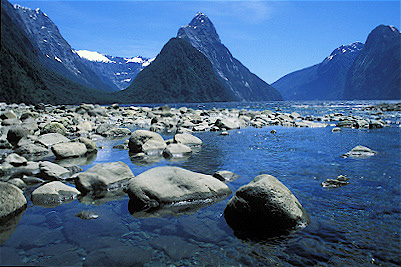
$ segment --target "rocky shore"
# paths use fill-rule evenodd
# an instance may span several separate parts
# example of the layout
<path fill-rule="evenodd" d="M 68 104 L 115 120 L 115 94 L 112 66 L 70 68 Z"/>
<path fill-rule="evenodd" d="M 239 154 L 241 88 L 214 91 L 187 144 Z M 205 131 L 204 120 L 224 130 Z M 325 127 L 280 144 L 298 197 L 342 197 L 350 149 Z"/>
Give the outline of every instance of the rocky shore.
<path fill-rule="evenodd" d="M 122 162 L 111 162 L 98 164 L 83 173 L 78 165 L 83 164 L 74 159 L 85 159 L 95 157 L 98 149 L 96 142 L 104 138 L 126 137 L 126 141 L 114 148 L 128 150 L 127 155 L 133 160 L 154 160 L 160 158 L 188 158 L 194 150 L 201 149 L 202 140 L 191 134 L 198 131 L 216 131 L 224 135 L 229 135 L 230 130 L 251 127 L 261 128 L 267 126 L 302 127 L 317 128 L 331 126 L 333 132 L 341 131 L 341 127 L 372 129 L 387 127 L 385 120 L 378 117 L 374 119 L 335 113 L 319 117 L 303 116 L 296 112 L 286 113 L 280 111 L 212 108 L 208 110 L 164 106 L 152 108 L 131 106 L 82 104 L 78 106 L 56 106 L 41 104 L 33 106 L 0 103 L 0 184 L 1 220 L 7 220 L 17 215 L 26 208 L 26 195 L 36 205 L 47 207 L 56 206 L 80 197 L 99 198 L 106 197 L 112 192 L 119 194 L 128 194 L 130 198 L 130 211 L 139 216 L 146 216 L 156 211 L 179 212 L 180 206 L 209 205 L 214 201 L 231 195 L 231 190 L 225 185 L 239 177 L 234 173 L 222 170 L 211 176 L 175 167 L 160 167 L 154 168 L 135 177 L 128 166 Z M 243 216 L 250 218 L 269 217 L 269 205 L 276 210 L 282 210 L 281 225 L 292 229 L 309 222 L 307 213 L 292 193 L 273 176 L 258 177 L 248 185 L 238 191 L 227 207 L 226 217 L 233 228 L 241 228 L 247 221 L 237 219 Z M 365 147 L 358 146 L 342 157 L 366 157 L 377 153 Z M 248 190 L 250 200 L 262 197 L 265 202 L 271 204 L 262 207 L 251 203 L 245 204 L 255 207 L 255 211 L 241 207 L 237 203 L 244 203 Z M 287 207 L 299 207 L 298 216 L 289 215 Z M 175 135 L 172 139 L 164 140 L 160 133 L 167 133 Z M 278 197 L 287 199 L 280 203 L 270 202 Z M 386 106 L 386 110 L 394 111 L 399 107 L 397 103 L 393 108 Z"/>

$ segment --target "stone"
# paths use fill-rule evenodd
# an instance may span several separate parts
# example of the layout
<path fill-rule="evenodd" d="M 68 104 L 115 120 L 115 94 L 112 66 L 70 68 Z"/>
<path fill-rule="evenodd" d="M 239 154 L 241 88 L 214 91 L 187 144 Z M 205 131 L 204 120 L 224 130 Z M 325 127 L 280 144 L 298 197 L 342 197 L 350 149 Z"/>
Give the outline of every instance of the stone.
<path fill-rule="evenodd" d="M 78 142 L 70 142 L 66 143 L 60 143 L 55 145 L 51 148 L 56 158 L 61 158 L 59 159 L 74 157 L 79 157 L 84 155 L 87 153 L 87 149 L 85 144 Z"/>
<path fill-rule="evenodd" d="M 47 123 L 43 128 L 42 127 L 41 134 L 54 133 L 58 133 L 62 135 L 65 135 L 67 132 L 67 130 L 63 124 L 56 122 L 49 122 L 51 123 Z"/>
<path fill-rule="evenodd" d="M 128 146 L 131 153 L 138 153 L 143 152 L 146 154 L 161 154 L 164 149 L 166 146 L 165 142 L 161 135 L 157 134 L 157 133 L 146 130 L 137 130 L 132 133 L 129 142 Z"/>
<path fill-rule="evenodd" d="M 82 211 L 76 214 L 75 216 L 80 218 L 84 220 L 96 219 L 100 216 L 92 211 L 88 210 L 83 210 L 85 211 Z"/>
<path fill-rule="evenodd" d="M 14 146 L 17 145 L 18 141 L 22 138 L 25 137 L 30 134 L 30 130 L 27 129 L 19 126 L 14 126 L 10 128 L 7 133 L 7 138 L 8 142 Z"/>
<path fill-rule="evenodd" d="M 220 118 L 216 120 L 215 125 L 221 129 L 231 130 L 232 129 L 239 129 L 240 127 L 240 126 L 239 122 L 234 119 L 222 118 Z"/>
<path fill-rule="evenodd" d="M 321 184 L 322 187 L 335 188 L 349 184 L 348 180 L 350 179 L 344 175 L 340 175 L 335 179 L 327 179 L 323 182 Z"/>
<path fill-rule="evenodd" d="M 17 119 L 6 119 L 2 121 L 1 120 L 1 125 L 4 126 L 19 125 L 21 124 L 21 121 Z"/>
<path fill-rule="evenodd" d="M 108 136 L 117 137 L 126 136 L 131 134 L 131 131 L 129 129 L 125 128 L 113 128 L 107 131 L 102 134 L 104 136 Z"/>
<path fill-rule="evenodd" d="M 80 137 L 73 140 L 75 142 L 79 142 L 85 144 L 86 148 L 88 153 L 91 153 L 97 151 L 97 147 L 95 142 L 90 139 L 84 137 Z"/>
<path fill-rule="evenodd" d="M 91 122 L 87 121 L 83 121 L 81 122 L 77 125 L 77 129 L 80 131 L 84 131 L 91 132 L 93 129 L 93 124 Z"/>
<path fill-rule="evenodd" d="M 171 167 L 170 166 L 153 168 L 145 172 L 130 180 L 127 192 L 131 200 L 132 205 L 132 210 L 149 210 L 156 209 L 164 205 L 173 205 L 178 203 L 182 204 L 187 202 L 191 202 L 195 203 L 224 197 L 230 195 L 231 191 L 225 184 L 211 176 L 194 172 L 177 167 Z"/>
<path fill-rule="evenodd" d="M 167 158 L 181 158 L 189 155 L 192 153 L 192 149 L 189 147 L 183 144 L 177 143 L 178 144 L 172 143 L 174 144 L 170 144 L 165 148 L 163 152 L 163 156 Z"/>
<path fill-rule="evenodd" d="M 330 131 L 335 132 L 340 132 L 341 130 L 341 128 L 337 127 L 335 127 Z"/>
<path fill-rule="evenodd" d="M 149 244 L 155 248 L 163 250 L 173 261 L 178 261 L 185 258 L 189 258 L 200 248 L 195 245 L 188 242 L 181 238 L 176 236 L 171 236 L 163 235 L 153 239 Z"/>
<path fill-rule="evenodd" d="M 239 175 L 230 171 L 223 170 L 221 171 L 217 171 L 217 172 L 213 174 L 213 178 L 214 177 L 218 179 L 223 182 L 230 182 L 235 180 L 239 178 Z"/>
<path fill-rule="evenodd" d="M 118 161 L 120 162 L 112 162 L 100 164 L 97 164 L 86 171 L 81 173 L 76 174 L 73 176 L 76 180 L 76 185 L 77 189 L 84 193 L 92 192 L 93 194 L 98 195 L 103 194 L 108 191 L 123 189 L 126 187 L 130 179 L 135 178 L 130 168 L 125 163 Z"/>
<path fill-rule="evenodd" d="M 9 180 L 8 179 L 8 183 L 12 184 L 16 186 L 21 189 L 27 188 L 26 187 L 27 185 L 22 179 L 18 178 L 14 178 Z"/>
<path fill-rule="evenodd" d="M 0 149 L 11 149 L 12 147 L 12 146 L 6 138 L 1 137 L 0 140 Z"/>
<path fill-rule="evenodd" d="M 279 235 L 286 233 L 294 229 L 306 226 L 309 222 L 309 216 L 297 199 L 286 186 L 281 183 L 278 179 L 270 175 L 263 174 L 256 177 L 250 183 L 239 188 L 232 199 L 228 203 L 224 211 L 224 216 L 228 225 L 232 228 L 237 236 L 241 237 L 262 238 Z"/>
<path fill-rule="evenodd" d="M 7 110 L 9 111 L 6 111 L 0 114 L 0 118 L 3 120 L 10 119 L 17 119 L 17 117 L 15 113 L 11 110 Z"/>
<path fill-rule="evenodd" d="M 73 200 L 77 198 L 80 193 L 77 189 L 70 186 L 66 185 L 59 181 L 54 181 L 45 184 L 39 187 L 32 192 L 31 199 L 34 205 L 37 205 L 47 207 L 53 207 L 61 204 L 64 202 L 68 202 Z"/>
<path fill-rule="evenodd" d="M 342 155 L 341 157 L 346 158 L 350 157 L 355 158 L 366 158 L 374 155 L 378 153 L 377 152 L 367 147 L 362 146 L 358 145 L 348 152 Z"/>
<path fill-rule="evenodd" d="M 9 183 L 0 182 L 0 222 L 8 219 L 16 215 L 26 209 L 27 203 L 26 199 L 23 194 L 22 190 L 15 186 Z"/>
<path fill-rule="evenodd" d="M 16 167 L 27 165 L 27 159 L 15 153 L 12 153 L 5 158 L 4 162 L 6 162 Z"/>
<path fill-rule="evenodd" d="M 222 131 L 220 134 L 220 135 L 225 136 L 229 135 L 230 134 L 226 131 Z"/>
<path fill-rule="evenodd" d="M 22 155 L 27 157 L 28 155 L 29 157 L 36 156 L 40 156 L 49 154 L 49 150 L 41 146 L 33 144 L 26 144 L 28 145 L 21 146 L 14 150 L 17 154 Z"/>
<path fill-rule="evenodd" d="M 94 250 L 87 255 L 84 262 L 84 266 L 142 266 L 151 260 L 151 254 L 149 251 L 139 247 L 124 245 L 119 246 L 113 246 L 105 248 Z"/>
<path fill-rule="evenodd" d="M 202 140 L 197 137 L 187 133 L 184 133 L 180 134 L 176 134 L 173 139 L 175 143 L 178 143 L 183 144 L 189 146 L 198 146 L 202 144 Z"/>
<path fill-rule="evenodd" d="M 70 177 L 70 171 L 67 169 L 57 164 L 47 161 L 43 161 L 45 162 L 39 162 L 39 166 L 40 172 L 39 176 L 42 178 L 49 180 L 63 180 Z"/>
<path fill-rule="evenodd" d="M 42 135 L 37 138 L 37 142 L 43 145 L 44 146 L 49 148 L 56 144 L 61 143 L 65 143 L 70 141 L 68 138 L 61 134 L 57 133 L 47 133 L 49 134 L 44 134 Z"/>
<path fill-rule="evenodd" d="M 377 120 L 371 120 L 369 124 L 368 122 L 368 128 L 371 129 L 383 128 L 385 125 L 385 123 L 381 121 Z"/>
<path fill-rule="evenodd" d="M 336 126 L 339 127 L 344 127 L 351 128 L 356 126 L 357 125 L 356 122 L 349 120 L 345 120 L 338 122 Z"/>

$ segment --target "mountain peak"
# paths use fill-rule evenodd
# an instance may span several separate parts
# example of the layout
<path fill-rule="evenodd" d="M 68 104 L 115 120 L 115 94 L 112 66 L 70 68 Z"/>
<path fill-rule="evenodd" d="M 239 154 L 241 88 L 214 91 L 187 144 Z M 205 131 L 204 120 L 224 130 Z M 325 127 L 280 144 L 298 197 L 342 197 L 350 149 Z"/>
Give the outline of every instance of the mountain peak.
<path fill-rule="evenodd" d="M 349 53 L 359 52 L 364 46 L 364 44 L 360 42 L 355 42 L 348 45 L 342 45 L 334 50 L 332 52 L 329 57 L 326 58 L 325 61 L 330 60 L 331 60 L 338 55 Z"/>
<path fill-rule="evenodd" d="M 178 38 L 190 38 L 194 36 L 204 36 L 208 38 L 210 42 L 221 42 L 219 37 L 213 24 L 206 14 L 205 14 L 201 12 L 197 12 L 195 16 L 188 25 L 186 25 L 180 28 L 177 35 Z"/>

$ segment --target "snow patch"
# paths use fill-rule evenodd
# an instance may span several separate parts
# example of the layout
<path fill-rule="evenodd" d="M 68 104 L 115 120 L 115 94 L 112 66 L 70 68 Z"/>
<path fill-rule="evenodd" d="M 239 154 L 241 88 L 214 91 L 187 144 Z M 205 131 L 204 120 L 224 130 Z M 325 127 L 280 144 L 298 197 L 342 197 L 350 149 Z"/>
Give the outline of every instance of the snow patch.
<path fill-rule="evenodd" d="M 56 56 L 54 56 L 54 59 L 60 62 L 61 63 L 63 63 L 61 59 Z"/>
<path fill-rule="evenodd" d="M 143 63 L 144 61 L 142 58 L 137 56 L 137 57 L 129 58 L 125 58 L 123 59 L 127 62 L 125 63 L 132 63 L 130 62 L 135 63 Z"/>
<path fill-rule="evenodd" d="M 75 51 L 80 57 L 86 59 L 90 61 L 98 62 L 111 63 L 113 62 L 103 55 L 97 52 L 90 51 L 86 50 L 79 50 Z"/>
<path fill-rule="evenodd" d="M 125 79 L 121 82 L 130 82 L 132 80 L 130 79 Z"/>
<path fill-rule="evenodd" d="M 151 64 L 151 61 L 152 63 L 155 59 L 156 58 L 152 58 L 148 60 L 143 63 L 142 64 L 143 67 L 145 67 Z"/>

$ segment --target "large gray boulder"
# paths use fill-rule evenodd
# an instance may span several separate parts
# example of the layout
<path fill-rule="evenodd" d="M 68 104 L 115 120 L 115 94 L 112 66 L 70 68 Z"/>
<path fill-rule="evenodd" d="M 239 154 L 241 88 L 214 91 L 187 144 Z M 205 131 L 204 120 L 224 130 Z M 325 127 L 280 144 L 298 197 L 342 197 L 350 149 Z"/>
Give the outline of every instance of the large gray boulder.
<path fill-rule="evenodd" d="M 129 142 L 129 149 L 131 153 L 140 153 L 142 152 L 149 155 L 161 154 L 166 147 L 166 144 L 164 140 L 161 135 L 157 134 L 157 133 L 146 130 L 137 130 L 132 133 Z"/>
<path fill-rule="evenodd" d="M 78 142 L 69 142 L 65 143 L 61 143 L 57 144 L 52 147 L 52 151 L 56 157 L 61 159 L 65 158 L 78 157 L 85 155 L 87 153 L 87 149 L 85 144 Z"/>
<path fill-rule="evenodd" d="M 86 148 L 87 148 L 87 152 L 90 153 L 97 151 L 97 146 L 95 142 L 90 139 L 84 137 L 80 137 L 73 140 L 75 142 L 79 142 L 85 144 Z"/>
<path fill-rule="evenodd" d="M 70 177 L 70 171 L 67 169 L 57 164 L 47 161 L 43 161 L 45 162 L 39 162 L 39 166 L 40 172 L 39 176 L 45 179 L 52 180 L 58 180 L 65 179 L 69 177 Z"/>
<path fill-rule="evenodd" d="M 12 153 L 5 158 L 4 162 L 8 163 L 15 167 L 24 166 L 22 165 L 27 165 L 27 159 L 15 153 Z"/>
<path fill-rule="evenodd" d="M 348 152 L 342 155 L 343 158 L 349 158 L 347 157 L 356 158 L 366 158 L 374 155 L 378 153 L 377 152 L 367 147 L 362 146 L 358 145 Z"/>
<path fill-rule="evenodd" d="M 216 120 L 215 125 L 221 129 L 226 129 L 228 130 L 233 129 L 238 129 L 240 128 L 240 124 L 237 120 L 233 119 L 224 118 L 220 118 Z"/>
<path fill-rule="evenodd" d="M 80 193 L 77 189 L 70 186 L 66 185 L 59 181 L 52 181 L 54 182 L 47 183 L 39 187 L 32 192 L 31 199 L 33 204 L 47 207 L 51 207 L 59 205 L 64 202 L 68 202 L 73 200 L 77 198 Z"/>
<path fill-rule="evenodd" d="M 7 133 L 7 139 L 9 143 L 15 146 L 21 138 L 25 137 L 31 133 L 31 131 L 27 129 L 20 126 L 15 126 L 11 128 L 10 128 Z"/>
<path fill-rule="evenodd" d="M 252 182 L 239 188 L 232 199 L 228 203 L 225 209 L 224 214 L 227 223 L 239 237 L 245 236 L 261 238 L 278 235 L 282 234 L 299 227 L 306 226 L 309 222 L 309 216 L 297 199 L 286 186 L 281 183 L 278 179 L 270 175 L 263 174 L 254 178 Z"/>
<path fill-rule="evenodd" d="M 170 167 L 159 167 L 153 168 L 145 172 L 130 180 L 128 188 L 128 194 L 131 200 L 133 206 L 132 210 L 149 210 L 158 208 L 164 205 L 170 205 L 208 201 L 230 195 L 231 191 L 224 183 L 209 175 L 197 173 L 177 167 Z"/>
<path fill-rule="evenodd" d="M 56 144 L 60 143 L 64 143 L 69 142 L 69 139 L 63 135 L 58 133 L 47 133 L 49 134 L 44 134 L 38 137 L 37 142 L 41 144 L 46 147 L 51 147 Z"/>
<path fill-rule="evenodd" d="M 118 161 L 120 162 L 112 162 L 100 164 L 96 165 L 84 172 L 73 175 L 76 179 L 76 185 L 77 189 L 84 193 L 92 192 L 93 194 L 98 195 L 104 194 L 108 191 L 123 189 L 128 185 L 130 179 L 134 177 L 134 176 L 130 168 L 125 163 Z"/>
<path fill-rule="evenodd" d="M 184 133 L 180 134 L 176 134 L 174 137 L 174 142 L 189 146 L 198 146 L 202 144 L 202 140 L 197 137 L 187 133 Z"/>
<path fill-rule="evenodd" d="M 38 156 L 45 155 L 49 153 L 49 150 L 41 146 L 33 144 L 26 144 L 14 150 L 16 153 L 20 155 L 32 157 L 33 156 Z"/>
<path fill-rule="evenodd" d="M 169 158 L 180 158 L 188 156 L 192 153 L 192 149 L 186 145 L 173 143 L 174 144 L 170 144 L 164 149 L 163 153 L 164 157 Z"/>
<path fill-rule="evenodd" d="M 27 202 L 23 194 L 22 190 L 15 186 L 9 183 L 0 182 L 0 222 L 9 218 L 15 215 L 22 211 L 26 208 Z"/>

